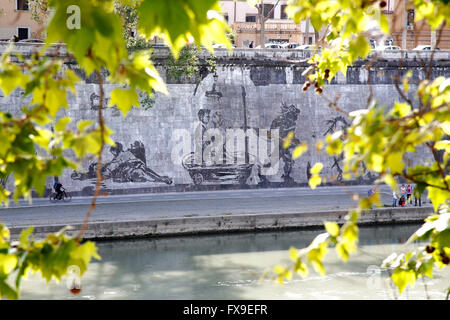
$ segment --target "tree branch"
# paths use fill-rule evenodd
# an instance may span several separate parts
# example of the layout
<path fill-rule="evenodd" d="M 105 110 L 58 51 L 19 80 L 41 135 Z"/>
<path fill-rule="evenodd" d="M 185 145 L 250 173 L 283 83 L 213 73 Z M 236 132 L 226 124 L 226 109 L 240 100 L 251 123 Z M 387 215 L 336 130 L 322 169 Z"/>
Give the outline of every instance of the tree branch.
<path fill-rule="evenodd" d="M 85 231 L 91 214 L 96 206 L 96 201 L 98 196 L 99 196 L 101 184 L 103 180 L 101 173 L 102 161 L 102 154 L 105 142 L 104 139 L 105 126 L 103 118 L 102 112 L 104 101 L 104 93 L 103 82 L 100 71 L 97 70 L 96 73 L 99 83 L 100 96 L 99 101 L 98 121 L 99 121 L 101 141 L 100 149 L 98 153 L 98 160 L 97 164 L 96 173 L 97 178 L 95 192 L 92 200 L 91 205 L 88 211 L 82 228 L 77 236 L 77 239 L 80 240 L 82 235 Z"/>

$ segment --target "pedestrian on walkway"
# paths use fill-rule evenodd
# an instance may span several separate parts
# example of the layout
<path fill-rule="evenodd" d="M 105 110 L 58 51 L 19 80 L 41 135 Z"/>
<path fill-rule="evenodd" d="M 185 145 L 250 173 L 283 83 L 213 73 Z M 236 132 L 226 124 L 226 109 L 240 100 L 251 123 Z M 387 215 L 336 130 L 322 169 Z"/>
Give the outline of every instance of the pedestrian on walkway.
<path fill-rule="evenodd" d="M 400 189 L 400 193 L 401 197 L 403 196 L 406 201 L 406 187 L 403 183 Z"/>
<path fill-rule="evenodd" d="M 415 205 L 416 207 L 418 202 L 419 203 L 419 207 L 421 207 L 421 196 L 417 188 L 417 186 L 415 186 L 414 189 L 413 193 L 414 193 Z"/>
<path fill-rule="evenodd" d="M 399 202 L 399 206 L 400 206 L 404 207 L 405 206 L 405 202 L 406 198 L 403 194 L 400 198 Z"/>
<path fill-rule="evenodd" d="M 411 194 L 412 196 L 412 188 L 410 184 L 408 184 L 406 188 L 407 196 L 407 204 L 412 204 L 412 199 Z"/>
<path fill-rule="evenodd" d="M 395 191 L 393 191 L 393 201 L 392 205 L 393 207 L 397 207 L 397 203 L 398 197 Z"/>

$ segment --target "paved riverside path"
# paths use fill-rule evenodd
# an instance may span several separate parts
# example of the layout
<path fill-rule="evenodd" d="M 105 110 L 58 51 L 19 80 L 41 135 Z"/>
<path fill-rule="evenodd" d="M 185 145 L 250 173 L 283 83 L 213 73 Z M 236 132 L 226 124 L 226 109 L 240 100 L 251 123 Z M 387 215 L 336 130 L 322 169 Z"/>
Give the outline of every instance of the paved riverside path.
<path fill-rule="evenodd" d="M 296 213 L 335 210 L 343 211 L 356 205 L 351 196 L 356 193 L 363 197 L 367 195 L 368 186 L 328 187 L 324 186 L 314 189 L 304 188 L 261 189 L 175 193 L 123 195 L 117 196 L 103 196 L 98 198 L 96 208 L 90 217 L 90 222 L 146 221 L 155 219 L 231 215 L 256 214 Z M 11 203 L 10 207 L 0 209 L 0 219 L 7 227 L 16 227 L 71 224 L 83 223 L 93 197 L 74 197 L 70 203 L 59 202 L 51 204 L 47 198 L 35 198 L 31 205 L 26 201 L 21 200 L 18 204 Z M 390 205 L 393 200 L 388 186 L 381 186 L 381 196 L 382 204 Z"/>

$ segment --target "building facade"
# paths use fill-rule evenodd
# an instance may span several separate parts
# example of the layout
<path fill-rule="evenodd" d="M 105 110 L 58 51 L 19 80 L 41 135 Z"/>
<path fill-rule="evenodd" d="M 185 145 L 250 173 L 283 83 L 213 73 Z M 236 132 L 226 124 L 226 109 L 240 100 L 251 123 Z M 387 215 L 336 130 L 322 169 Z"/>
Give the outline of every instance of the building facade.
<path fill-rule="evenodd" d="M 439 31 L 433 32 L 428 24 L 423 20 L 416 22 L 414 20 L 416 13 L 412 5 L 412 0 L 387 0 L 387 4 L 385 8 L 384 13 L 389 17 L 391 34 L 390 39 L 393 45 L 397 45 L 403 49 L 412 49 L 420 45 L 435 45 L 442 50 L 450 50 L 450 26 L 444 27 L 440 33 Z"/>
<path fill-rule="evenodd" d="M 415 10 L 413 9 L 411 0 L 386 0 L 386 4 L 382 12 L 387 15 L 390 22 L 391 33 L 386 39 L 386 44 L 399 46 L 403 49 L 412 49 L 420 45 L 430 45 L 435 44 L 442 50 L 450 50 L 450 26 L 443 28 L 441 32 L 433 32 L 428 24 L 424 21 L 414 22 Z M 269 14 L 269 18 L 265 24 L 265 42 L 288 42 L 302 44 L 308 44 L 315 43 L 315 33 L 311 24 L 307 25 L 306 21 L 302 21 L 300 25 L 296 24 L 288 18 L 284 11 L 288 1 L 264 0 L 264 11 Z M 261 22 L 259 21 L 258 10 L 245 1 L 239 1 L 229 0 L 220 2 L 225 17 L 235 33 L 235 43 L 236 47 L 248 47 L 251 42 L 256 46 L 260 45 Z"/>
<path fill-rule="evenodd" d="M 404 49 L 412 49 L 420 45 L 431 45 L 435 44 L 441 49 L 450 51 L 450 26 L 443 28 L 441 32 L 432 32 L 428 24 L 423 21 L 414 22 L 415 11 L 410 5 L 412 0 L 387 0 L 383 12 L 389 17 L 391 33 L 387 38 L 387 43 L 398 46 Z M 311 24 L 304 21 L 297 25 L 287 17 L 285 10 L 288 1 L 264 0 L 264 13 L 268 18 L 264 25 L 264 42 L 294 43 L 303 44 L 315 43 L 315 33 Z M 42 39 L 43 35 L 41 31 L 43 28 L 42 24 L 35 20 L 28 0 L 0 0 L 0 39 L 10 39 L 17 35 L 19 39 Z M 252 43 L 254 48 L 261 44 L 261 24 L 257 9 L 245 1 L 224 0 L 220 2 L 225 18 L 233 29 L 235 36 L 234 41 L 236 47 L 248 47 Z"/>
<path fill-rule="evenodd" d="M 27 0 L 0 0 L 0 39 L 12 39 L 16 34 L 20 40 L 25 39 L 42 39 L 42 34 L 41 30 L 43 29 L 42 25 L 32 17 L 31 8 Z"/>
<path fill-rule="evenodd" d="M 285 43 L 310 44 L 315 42 L 314 35 L 314 30 L 311 25 L 307 28 L 305 21 L 300 24 L 296 24 L 288 18 L 285 12 L 287 1 L 264 0 L 264 15 L 269 18 L 265 21 L 264 28 L 264 36 L 265 42 Z M 229 0 L 220 2 L 225 18 L 233 29 L 235 34 L 234 43 L 236 47 L 248 47 L 252 41 L 254 47 L 261 45 L 261 24 L 257 9 L 245 1 L 239 1 Z"/>

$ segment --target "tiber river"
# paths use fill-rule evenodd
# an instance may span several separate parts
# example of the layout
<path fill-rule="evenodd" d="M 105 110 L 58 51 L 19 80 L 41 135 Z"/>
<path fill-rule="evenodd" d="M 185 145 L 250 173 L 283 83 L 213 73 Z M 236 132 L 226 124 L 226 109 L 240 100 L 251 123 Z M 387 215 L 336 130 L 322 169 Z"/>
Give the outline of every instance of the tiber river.
<path fill-rule="evenodd" d="M 308 277 L 304 279 L 297 275 L 292 280 L 281 285 L 269 279 L 259 280 L 262 274 L 277 264 L 289 263 L 288 252 L 291 245 L 299 249 L 307 246 L 316 235 L 324 230 L 303 230 L 194 236 L 99 242 L 97 244 L 102 260 L 92 262 L 81 280 L 82 292 L 75 296 L 70 293 L 65 277 L 59 284 L 52 280 L 48 286 L 39 276 L 31 275 L 22 282 L 21 299 L 129 299 L 194 300 L 198 299 L 215 300 L 264 299 L 268 300 L 283 299 L 394 299 L 397 295 L 387 278 L 387 271 L 378 268 L 384 259 L 393 252 L 401 253 L 418 246 L 414 244 L 407 247 L 403 244 L 420 225 L 361 227 L 358 253 L 351 256 L 349 262 L 345 264 L 336 255 L 334 249 L 330 250 L 325 259 L 326 276 L 322 277 L 311 269 Z M 399 299 L 445 299 L 447 289 L 450 285 L 450 268 L 436 273 L 434 279 L 418 280 L 414 288 L 407 288 Z"/>

